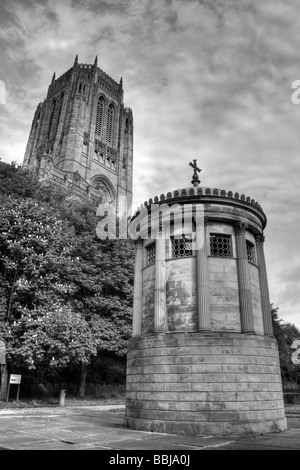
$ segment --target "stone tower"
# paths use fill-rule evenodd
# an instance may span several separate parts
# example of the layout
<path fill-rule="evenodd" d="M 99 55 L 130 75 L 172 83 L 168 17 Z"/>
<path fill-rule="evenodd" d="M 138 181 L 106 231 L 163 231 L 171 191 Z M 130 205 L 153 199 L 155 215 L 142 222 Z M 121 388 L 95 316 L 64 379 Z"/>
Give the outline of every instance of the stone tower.
<path fill-rule="evenodd" d="M 23 163 L 23 167 L 35 171 L 41 180 L 50 178 L 57 183 L 71 188 L 75 192 L 89 196 L 97 203 L 109 203 L 114 205 L 117 214 L 128 214 L 132 203 L 133 151 L 133 118 L 131 109 L 124 107 L 123 96 L 124 96 L 122 78 L 118 83 L 98 67 L 97 56 L 93 65 L 78 63 L 77 55 L 73 67 L 57 79 L 54 74 L 45 100 L 38 104 L 33 120 Z"/>
<path fill-rule="evenodd" d="M 214 435 L 271 432 L 286 429 L 279 359 L 276 340 L 273 335 L 267 275 L 264 253 L 264 231 L 267 219 L 260 205 L 249 197 L 219 189 L 199 186 L 199 180 L 194 172 L 193 186 L 166 193 L 149 200 L 131 220 L 136 229 L 136 246 L 133 327 L 133 336 L 130 342 L 127 358 L 126 411 L 125 422 L 128 427 L 148 431 L 197 435 Z"/>

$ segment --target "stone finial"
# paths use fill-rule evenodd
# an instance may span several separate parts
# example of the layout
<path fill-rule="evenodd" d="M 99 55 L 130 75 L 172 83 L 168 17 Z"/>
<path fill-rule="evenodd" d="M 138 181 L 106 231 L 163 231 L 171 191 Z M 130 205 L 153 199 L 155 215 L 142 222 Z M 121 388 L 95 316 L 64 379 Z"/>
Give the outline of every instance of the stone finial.
<path fill-rule="evenodd" d="M 52 78 L 51 85 L 53 85 L 55 83 L 56 75 L 55 71 Z"/>
<path fill-rule="evenodd" d="M 74 65 L 74 66 L 78 64 L 78 53 L 75 58 Z"/>
<path fill-rule="evenodd" d="M 98 65 L 98 59 L 97 55 L 96 55 L 94 63 L 94 64 L 95 69 Z"/>
<path fill-rule="evenodd" d="M 122 89 L 123 87 L 123 79 L 121 76 L 120 81 L 119 87 Z"/>
<path fill-rule="evenodd" d="M 197 160 L 195 159 L 194 159 L 192 164 L 190 161 L 189 165 L 193 168 L 194 172 L 193 174 L 193 178 L 191 182 L 195 188 L 196 187 L 200 184 L 200 181 L 198 175 L 202 170 L 198 168 L 197 164 Z"/>

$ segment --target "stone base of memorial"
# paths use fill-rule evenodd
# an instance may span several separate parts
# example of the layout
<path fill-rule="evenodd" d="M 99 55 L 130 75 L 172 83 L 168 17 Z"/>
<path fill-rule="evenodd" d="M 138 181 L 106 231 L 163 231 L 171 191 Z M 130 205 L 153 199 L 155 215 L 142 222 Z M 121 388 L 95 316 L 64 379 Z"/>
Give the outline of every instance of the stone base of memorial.
<path fill-rule="evenodd" d="M 156 432 L 192 435 L 214 435 L 264 433 L 283 431 L 287 429 L 284 409 L 280 369 L 276 339 L 252 334 L 185 332 L 187 333 L 172 333 L 135 338 L 131 340 L 128 354 L 127 371 L 126 411 L 125 422 L 126 426 L 132 429 Z"/>

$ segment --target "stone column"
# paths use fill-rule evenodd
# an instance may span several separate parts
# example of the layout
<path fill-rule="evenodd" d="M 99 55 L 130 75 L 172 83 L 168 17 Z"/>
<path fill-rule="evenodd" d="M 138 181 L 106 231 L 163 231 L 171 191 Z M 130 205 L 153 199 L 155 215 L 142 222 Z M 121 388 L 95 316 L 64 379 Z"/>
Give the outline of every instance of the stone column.
<path fill-rule="evenodd" d="M 142 307 L 142 279 L 143 257 L 143 240 L 139 237 L 135 242 L 135 265 L 134 282 L 133 305 L 133 322 L 132 326 L 133 330 L 132 335 L 135 336 L 141 336 L 141 329 Z"/>
<path fill-rule="evenodd" d="M 254 323 L 252 305 L 252 301 L 250 279 L 245 233 L 246 229 L 246 225 L 240 221 L 235 224 L 236 236 L 237 258 L 238 277 L 239 291 L 240 305 L 241 317 L 241 330 L 243 333 L 254 332 Z"/>
<path fill-rule="evenodd" d="M 155 273 L 154 303 L 154 332 L 164 332 L 166 325 L 166 283 L 165 248 L 165 232 L 163 228 L 160 228 L 157 235 L 156 244 Z"/>
<path fill-rule="evenodd" d="M 259 273 L 261 296 L 262 310 L 264 330 L 265 335 L 269 336 L 273 336 L 273 328 L 271 312 L 271 307 L 270 303 L 268 283 L 266 267 L 264 252 L 264 246 L 263 246 L 265 238 L 263 235 L 257 235 L 256 238 L 257 260 L 259 269 Z"/>
<path fill-rule="evenodd" d="M 204 331 L 210 330 L 211 326 L 210 311 L 210 298 L 209 293 L 208 270 L 207 247 L 206 235 L 207 217 L 196 217 L 196 257 L 197 289 L 197 301 L 198 323 L 198 329 Z"/>

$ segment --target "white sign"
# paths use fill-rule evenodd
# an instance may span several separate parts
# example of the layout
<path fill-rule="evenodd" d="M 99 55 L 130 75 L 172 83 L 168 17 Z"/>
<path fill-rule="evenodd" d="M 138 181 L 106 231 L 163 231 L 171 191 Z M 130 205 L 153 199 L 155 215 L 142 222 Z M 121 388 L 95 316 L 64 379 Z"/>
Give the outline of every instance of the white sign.
<path fill-rule="evenodd" d="M 10 377 L 10 384 L 20 384 L 21 382 L 21 375 L 11 374 Z"/>

